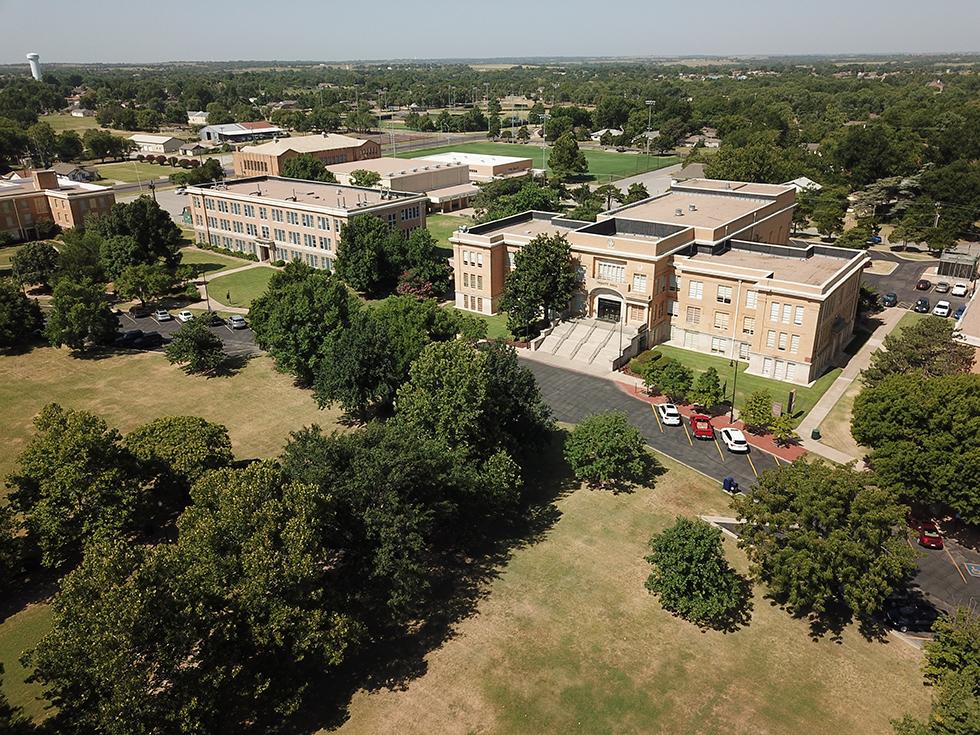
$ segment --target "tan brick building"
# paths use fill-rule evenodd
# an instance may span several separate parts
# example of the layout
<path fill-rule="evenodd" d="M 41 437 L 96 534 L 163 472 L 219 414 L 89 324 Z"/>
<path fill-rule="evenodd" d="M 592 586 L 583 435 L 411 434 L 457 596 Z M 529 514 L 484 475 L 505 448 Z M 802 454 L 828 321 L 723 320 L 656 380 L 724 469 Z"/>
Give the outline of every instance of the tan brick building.
<path fill-rule="evenodd" d="M 114 193 L 110 188 L 59 177 L 53 170 L 33 171 L 30 175 L 14 175 L 9 178 L 0 180 L 0 231 L 8 233 L 17 240 L 31 240 L 37 238 L 37 225 L 42 222 L 54 222 L 63 229 L 69 229 L 83 224 L 86 216 L 104 214 L 115 202 Z"/>
<path fill-rule="evenodd" d="M 434 162 L 469 166 L 470 180 L 474 182 L 486 182 L 495 179 L 526 175 L 532 171 L 533 163 L 530 157 L 523 157 L 488 155 L 460 152 L 447 152 L 447 153 L 428 155 L 425 160 Z"/>
<path fill-rule="evenodd" d="M 302 155 L 310 155 L 329 165 L 378 158 L 381 153 L 380 144 L 372 140 L 364 140 L 342 135 L 325 133 L 319 135 L 279 138 L 260 144 L 245 146 L 233 153 L 233 164 L 235 176 L 242 177 L 262 175 L 280 176 L 282 164 L 287 160 Z"/>
<path fill-rule="evenodd" d="M 453 235 L 457 307 L 490 315 L 498 311 L 505 276 L 513 266 L 515 252 L 539 234 L 564 234 L 578 263 L 581 287 L 570 305 L 570 312 L 586 319 L 559 326 L 538 347 L 560 356 L 615 365 L 637 349 L 662 343 L 748 362 L 751 373 L 802 384 L 814 381 L 839 355 L 853 334 L 861 273 L 868 260 L 864 253 L 826 246 L 790 243 L 789 235 L 796 192 L 792 187 L 699 179 L 676 185 L 668 193 L 601 214 L 595 223 L 574 222 L 549 213 L 530 212 L 458 231 Z M 609 334 L 608 322 L 615 324 L 616 338 Z"/>
<path fill-rule="evenodd" d="M 278 260 L 301 260 L 315 267 L 331 269 L 342 228 L 353 216 L 364 214 L 376 216 L 407 232 L 425 226 L 427 198 L 422 194 L 388 191 L 276 177 L 257 177 L 187 188 L 196 241 L 256 255 L 261 261 Z"/>
<path fill-rule="evenodd" d="M 407 192 L 422 193 L 428 195 L 430 211 L 450 212 L 468 206 L 471 198 L 479 192 L 479 188 L 470 181 L 470 171 L 468 165 L 461 163 L 450 163 L 421 159 L 406 159 L 383 157 L 331 165 L 327 167 L 336 177 L 339 183 L 350 184 L 353 172 L 360 169 L 376 172 L 380 177 L 378 187 Z"/>

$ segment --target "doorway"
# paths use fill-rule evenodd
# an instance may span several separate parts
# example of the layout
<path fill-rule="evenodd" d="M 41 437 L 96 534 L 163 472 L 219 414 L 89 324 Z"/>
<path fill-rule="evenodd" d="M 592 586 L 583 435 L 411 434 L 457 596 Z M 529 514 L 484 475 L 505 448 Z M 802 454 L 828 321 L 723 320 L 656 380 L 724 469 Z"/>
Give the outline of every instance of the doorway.
<path fill-rule="evenodd" d="M 599 296 L 597 300 L 596 313 L 598 320 L 613 322 L 618 322 L 621 320 L 622 306 L 621 302 Z"/>

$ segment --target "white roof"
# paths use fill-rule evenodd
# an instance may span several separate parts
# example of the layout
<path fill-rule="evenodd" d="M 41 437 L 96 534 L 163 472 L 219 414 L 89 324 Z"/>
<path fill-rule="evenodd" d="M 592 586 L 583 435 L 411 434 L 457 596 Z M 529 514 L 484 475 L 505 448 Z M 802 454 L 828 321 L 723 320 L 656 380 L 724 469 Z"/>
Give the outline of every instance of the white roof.
<path fill-rule="evenodd" d="M 0 181 L 0 195 L 10 193 L 17 193 L 27 191 L 35 191 L 33 176 L 21 176 L 13 173 L 8 177 Z M 79 192 L 84 191 L 109 191 L 111 187 L 97 185 L 85 182 L 78 182 L 62 176 L 57 176 L 59 190 Z"/>
<path fill-rule="evenodd" d="M 241 150 L 246 153 L 255 153 L 269 155 L 279 155 L 288 151 L 304 153 L 355 147 L 360 147 L 369 141 L 338 134 L 327 134 L 325 135 L 312 135 L 284 138 L 255 145 L 246 146 Z"/>
<path fill-rule="evenodd" d="M 784 185 L 794 187 L 798 190 L 805 190 L 803 189 L 818 191 L 822 189 L 822 187 L 819 183 L 815 182 L 807 177 L 803 176 L 785 183 Z"/>
<path fill-rule="evenodd" d="M 426 160 L 446 163 L 491 166 L 532 160 L 528 157 L 519 157 L 477 154 L 461 152 L 448 152 L 446 153 L 429 155 L 422 159 L 415 160 Z"/>
<path fill-rule="evenodd" d="M 146 134 L 136 134 L 129 137 L 131 140 L 137 143 L 156 144 L 164 144 L 176 140 L 180 142 L 184 141 L 173 136 L 154 135 Z"/>

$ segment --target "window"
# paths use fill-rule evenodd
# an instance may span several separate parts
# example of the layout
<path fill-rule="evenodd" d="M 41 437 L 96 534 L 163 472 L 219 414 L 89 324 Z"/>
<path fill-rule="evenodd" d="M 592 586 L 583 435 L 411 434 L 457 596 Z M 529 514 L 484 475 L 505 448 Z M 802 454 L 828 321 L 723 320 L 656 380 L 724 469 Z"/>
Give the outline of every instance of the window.
<path fill-rule="evenodd" d="M 795 378 L 795 374 L 796 364 L 788 362 L 786 365 L 785 375 L 786 381 L 793 381 Z"/>
<path fill-rule="evenodd" d="M 331 250 L 331 241 L 329 237 L 320 236 L 318 239 L 320 248 L 326 250 Z"/>
<path fill-rule="evenodd" d="M 640 274 L 634 274 L 632 282 L 632 290 L 636 292 L 643 293 L 647 293 L 647 279 L 646 275 Z"/>
<path fill-rule="evenodd" d="M 802 306 L 796 306 L 794 313 L 794 324 L 798 325 L 802 325 L 803 321 L 804 310 Z"/>
<path fill-rule="evenodd" d="M 274 231 L 274 239 L 279 242 L 285 242 L 286 239 L 285 230 L 276 228 Z"/>
<path fill-rule="evenodd" d="M 671 274 L 669 282 L 669 290 L 675 292 L 679 290 L 678 278 L 675 274 Z"/>
<path fill-rule="evenodd" d="M 477 275 L 476 278 L 476 287 L 481 290 L 483 289 L 483 276 L 481 275 Z"/>
<path fill-rule="evenodd" d="M 463 283 L 464 287 L 469 287 L 469 274 L 467 273 L 463 273 Z"/>
<path fill-rule="evenodd" d="M 483 299 L 478 297 L 476 300 L 477 304 L 477 309 L 475 309 L 479 312 L 483 312 Z"/>
<path fill-rule="evenodd" d="M 228 202 L 221 200 L 217 200 L 217 207 L 219 212 L 227 213 L 229 211 Z"/>
<path fill-rule="evenodd" d="M 739 347 L 738 352 L 739 359 L 746 360 L 748 359 L 750 346 L 748 343 L 739 343 Z"/>
<path fill-rule="evenodd" d="M 712 353 L 720 353 L 718 354 L 725 353 L 727 345 L 727 340 L 717 337 L 712 337 L 711 341 L 711 345 L 710 349 Z"/>
<path fill-rule="evenodd" d="M 313 215 L 305 213 L 301 215 L 302 225 L 306 227 L 313 227 Z"/>
<path fill-rule="evenodd" d="M 221 229 L 227 230 L 231 230 L 230 220 L 226 219 L 221 219 L 220 221 L 221 225 Z"/>
<path fill-rule="evenodd" d="M 755 328 L 755 317 L 747 316 L 743 318 L 742 333 L 748 335 L 753 335 Z"/>
<path fill-rule="evenodd" d="M 396 219 L 397 215 L 393 212 L 389 212 L 387 215 L 387 221 L 390 226 L 396 226 Z"/>
<path fill-rule="evenodd" d="M 268 219 L 268 211 L 266 207 L 259 207 L 259 215 L 260 219 Z"/>
<path fill-rule="evenodd" d="M 251 217 L 255 217 L 255 209 L 254 205 L 245 204 L 244 207 L 244 212 L 246 216 Z"/>
<path fill-rule="evenodd" d="M 714 327 L 717 329 L 723 329 L 727 330 L 729 325 L 729 314 L 726 312 L 715 311 L 714 314 Z"/>
<path fill-rule="evenodd" d="M 782 323 L 788 324 L 790 321 L 792 310 L 792 306 L 789 304 L 784 304 L 782 310 Z"/>
<path fill-rule="evenodd" d="M 233 230 L 237 233 L 241 233 L 245 230 L 242 222 L 237 220 L 232 223 L 233 225 Z"/>
<path fill-rule="evenodd" d="M 300 245 L 300 237 L 298 232 L 293 231 L 289 231 L 288 236 L 289 234 L 289 241 L 291 244 Z"/>
<path fill-rule="evenodd" d="M 694 299 L 701 300 L 703 293 L 703 282 L 697 281 L 689 281 L 689 298 Z"/>
<path fill-rule="evenodd" d="M 668 300 L 667 305 L 668 309 L 668 313 L 672 316 L 679 316 L 679 306 L 677 300 Z"/>
<path fill-rule="evenodd" d="M 687 306 L 686 321 L 689 324 L 696 325 L 700 323 L 701 310 L 700 307 Z"/>
<path fill-rule="evenodd" d="M 753 309 L 757 308 L 758 292 L 754 291 L 746 291 L 746 308 Z"/>
<path fill-rule="evenodd" d="M 330 230 L 330 222 L 327 217 L 317 216 L 317 228 L 324 230 Z"/>
<path fill-rule="evenodd" d="M 779 317 L 779 304 L 776 302 L 770 302 L 770 313 L 769 317 L 770 321 L 778 321 Z"/>
<path fill-rule="evenodd" d="M 304 232 L 303 237 L 303 245 L 311 248 L 316 246 L 316 237 L 313 235 Z"/>
<path fill-rule="evenodd" d="M 778 349 L 781 351 L 785 351 L 787 348 L 788 337 L 787 333 L 781 332 L 780 331 L 778 341 Z"/>
<path fill-rule="evenodd" d="M 515 267 L 515 252 L 508 252 L 507 257 L 508 269 L 512 271 Z"/>
<path fill-rule="evenodd" d="M 265 225 L 261 225 L 261 237 L 265 239 L 268 239 L 270 234 L 269 227 Z"/>
<path fill-rule="evenodd" d="M 476 252 L 476 265 L 480 267 L 484 266 L 484 257 L 482 252 L 478 252 L 477 254 Z"/>
<path fill-rule="evenodd" d="M 625 282 L 625 265 L 600 261 L 597 265 L 599 279 L 616 283 L 621 283 Z"/>
<path fill-rule="evenodd" d="M 790 343 L 790 352 L 794 354 L 798 353 L 800 344 L 800 336 L 795 334 L 791 336 Z"/>
<path fill-rule="evenodd" d="M 719 285 L 717 289 L 716 301 L 720 303 L 730 304 L 732 301 L 732 286 L 727 286 Z"/>
<path fill-rule="evenodd" d="M 766 344 L 768 348 L 774 348 L 776 343 L 776 332 L 773 330 L 767 330 L 767 339 Z"/>
<path fill-rule="evenodd" d="M 231 202 L 231 211 L 233 214 L 240 215 L 241 213 L 241 207 L 240 203 L 236 202 Z"/>
<path fill-rule="evenodd" d="M 293 225 L 297 225 L 299 221 L 297 212 L 292 211 L 286 211 L 286 218 L 288 223 Z"/>
<path fill-rule="evenodd" d="M 468 295 L 464 295 L 463 298 L 463 302 L 464 308 L 469 309 L 470 307 L 470 298 Z"/>
<path fill-rule="evenodd" d="M 277 209 L 272 209 L 272 220 L 276 222 L 283 222 L 283 214 L 281 210 Z"/>

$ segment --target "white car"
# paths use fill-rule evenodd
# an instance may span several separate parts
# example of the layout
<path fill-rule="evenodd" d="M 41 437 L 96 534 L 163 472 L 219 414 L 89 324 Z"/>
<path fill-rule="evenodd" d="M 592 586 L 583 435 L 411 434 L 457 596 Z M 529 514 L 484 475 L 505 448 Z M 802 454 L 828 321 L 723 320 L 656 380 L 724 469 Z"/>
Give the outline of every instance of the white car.
<path fill-rule="evenodd" d="M 963 297 L 967 296 L 968 292 L 968 286 L 962 283 L 956 283 L 952 288 L 951 292 L 951 296 L 956 297 Z"/>
<path fill-rule="evenodd" d="M 948 317 L 951 312 L 951 305 L 949 301 L 943 300 L 939 300 L 936 304 L 932 311 L 932 314 L 941 317 Z"/>
<path fill-rule="evenodd" d="M 188 322 L 194 318 L 194 313 L 188 310 L 183 310 L 177 313 L 177 319 L 182 322 Z"/>
<path fill-rule="evenodd" d="M 674 404 L 670 403 L 657 404 L 656 407 L 661 422 L 666 425 L 677 426 L 681 425 L 682 421 L 681 415 Z"/>
<path fill-rule="evenodd" d="M 732 428 L 724 428 L 719 432 L 722 440 L 730 452 L 739 453 L 747 453 L 749 450 L 749 445 L 742 431 Z"/>

